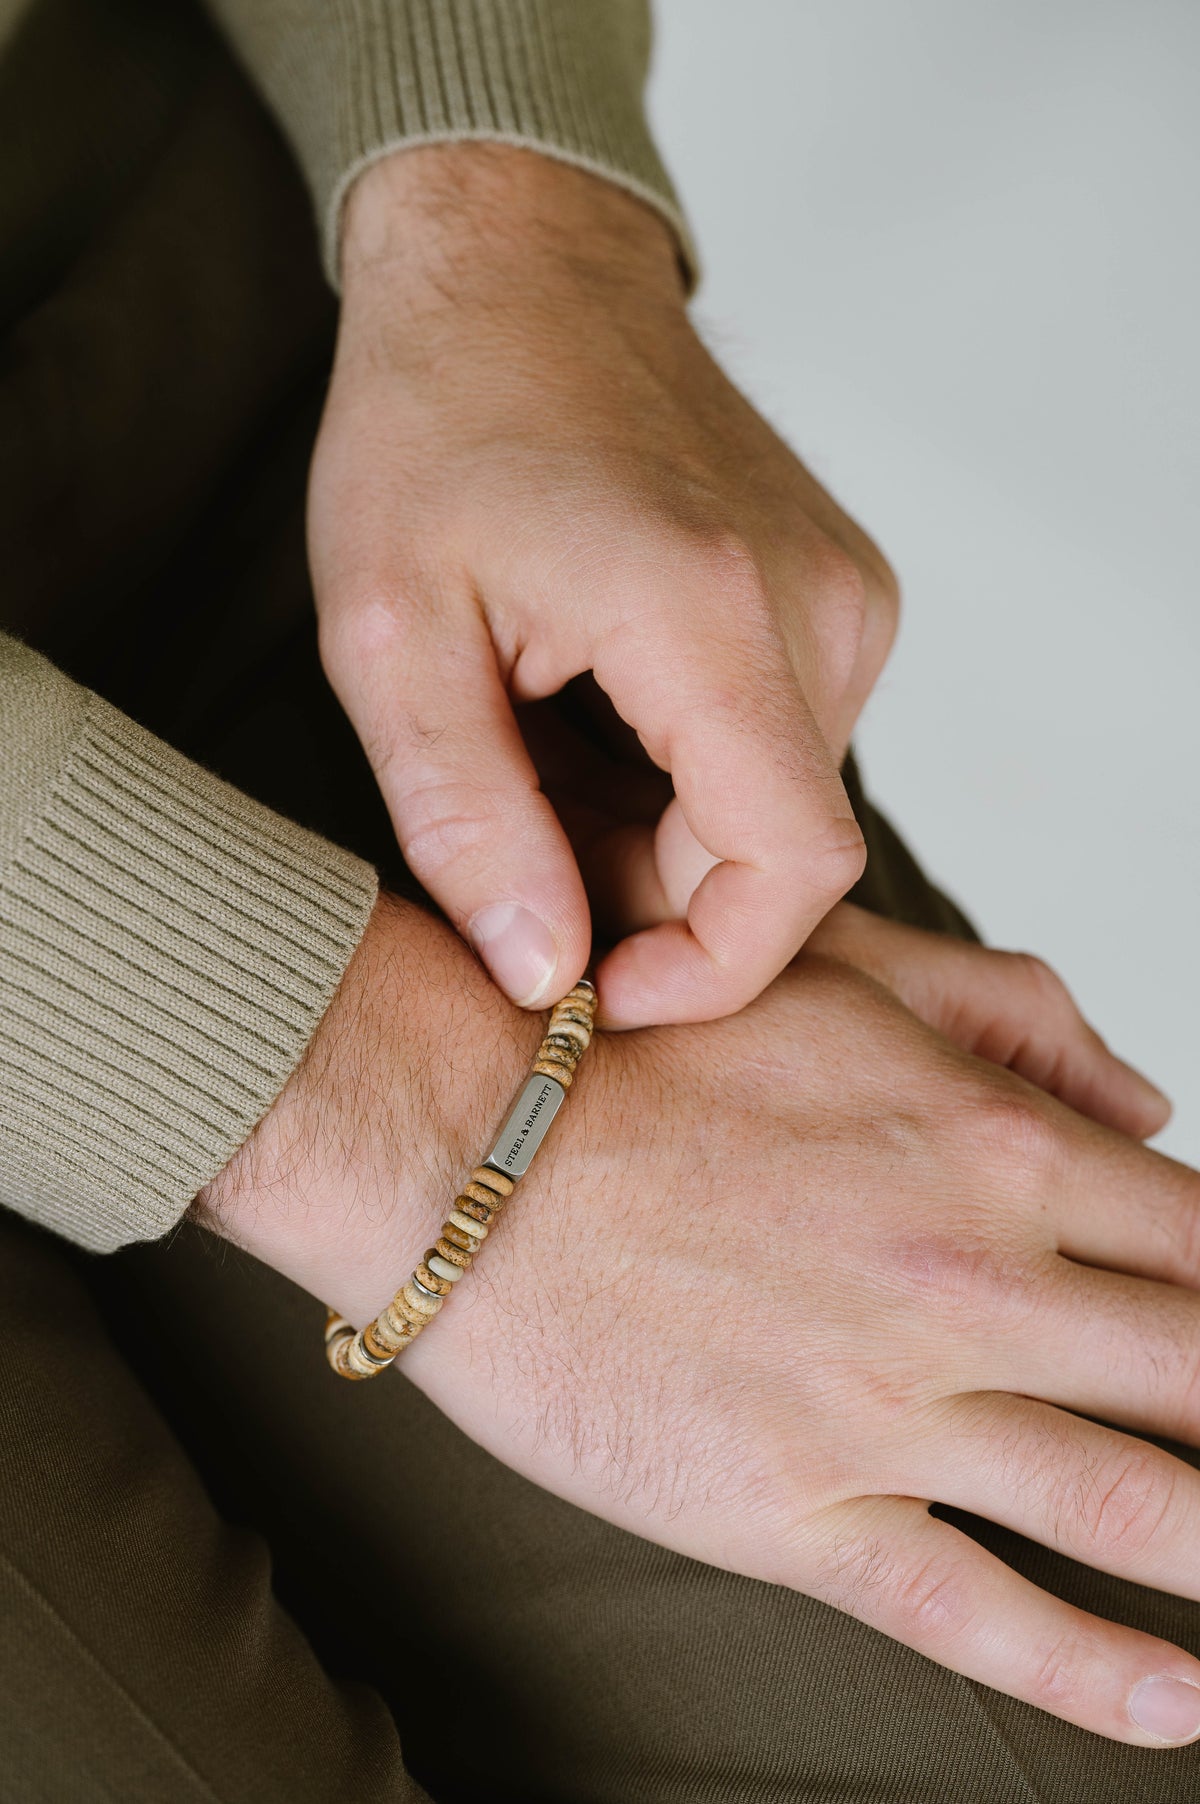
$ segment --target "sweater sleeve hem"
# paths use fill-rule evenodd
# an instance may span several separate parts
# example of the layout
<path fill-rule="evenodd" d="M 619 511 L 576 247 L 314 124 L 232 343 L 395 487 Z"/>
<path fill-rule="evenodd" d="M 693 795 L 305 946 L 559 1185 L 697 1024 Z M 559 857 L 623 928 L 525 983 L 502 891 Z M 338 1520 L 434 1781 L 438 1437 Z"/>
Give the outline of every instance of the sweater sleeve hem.
<path fill-rule="evenodd" d="M 305 172 L 317 211 L 326 274 L 337 289 L 341 205 L 355 176 L 384 154 L 418 144 L 481 141 L 514 144 L 558 159 L 612 181 L 656 209 L 676 233 L 688 286 L 695 287 L 698 267 L 695 245 L 646 121 L 642 100 L 652 37 L 644 0 L 325 0 L 211 0 L 287 133 Z"/>
<path fill-rule="evenodd" d="M 342 174 L 332 192 L 322 226 L 326 271 L 332 284 L 339 283 L 341 217 L 346 198 L 358 177 L 383 158 L 404 150 L 444 144 L 467 143 L 490 143 L 528 150 L 609 181 L 659 214 L 670 228 L 676 240 L 681 271 L 688 293 L 693 293 L 698 277 L 697 254 L 686 219 L 671 190 L 666 191 L 583 153 L 540 139 L 498 130 L 472 129 L 413 134 L 388 139 L 363 152 Z"/>
<path fill-rule="evenodd" d="M 91 1250 L 105 1251 L 166 1233 L 248 1136 L 297 1065 L 365 929 L 378 889 L 371 867 L 266 809 L 172 750 L 97 697 L 88 695 L 77 734 L 43 806 L 27 827 L 5 870 L 0 900 L 0 1198 L 20 1212 Z"/>

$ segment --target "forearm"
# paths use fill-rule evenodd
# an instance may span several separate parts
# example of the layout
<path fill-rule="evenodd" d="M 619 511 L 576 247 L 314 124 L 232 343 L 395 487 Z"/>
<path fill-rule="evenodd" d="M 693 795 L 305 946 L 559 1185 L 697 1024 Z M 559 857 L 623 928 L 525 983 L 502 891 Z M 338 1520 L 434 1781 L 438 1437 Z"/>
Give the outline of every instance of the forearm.
<path fill-rule="evenodd" d="M 243 1141 L 280 1091 L 310 1040 L 365 926 L 377 890 L 373 872 L 361 861 L 287 822 L 204 771 L 26 649 L 0 635 L 0 1196 L 8 1206 L 98 1252 L 165 1233 Z"/>

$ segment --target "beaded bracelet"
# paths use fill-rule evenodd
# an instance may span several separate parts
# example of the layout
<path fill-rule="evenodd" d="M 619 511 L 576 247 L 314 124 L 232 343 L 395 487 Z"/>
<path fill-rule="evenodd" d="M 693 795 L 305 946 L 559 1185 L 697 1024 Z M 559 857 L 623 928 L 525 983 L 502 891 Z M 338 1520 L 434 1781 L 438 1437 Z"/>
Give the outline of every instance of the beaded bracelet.
<path fill-rule="evenodd" d="M 455 1201 L 436 1242 L 392 1300 L 372 1323 L 360 1330 L 330 1309 L 325 1330 L 326 1355 L 333 1370 L 344 1378 L 361 1381 L 385 1370 L 440 1310 L 488 1234 L 490 1226 L 530 1164 L 573 1081 L 577 1066 L 592 1037 L 597 996 L 593 984 L 583 979 L 553 1010 L 529 1077 L 516 1098 L 492 1148 Z"/>

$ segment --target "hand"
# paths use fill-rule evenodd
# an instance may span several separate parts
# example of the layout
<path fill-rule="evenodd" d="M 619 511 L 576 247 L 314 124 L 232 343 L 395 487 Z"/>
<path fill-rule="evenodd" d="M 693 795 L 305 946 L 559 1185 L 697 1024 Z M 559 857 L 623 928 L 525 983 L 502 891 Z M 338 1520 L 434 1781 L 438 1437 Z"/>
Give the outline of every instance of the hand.
<path fill-rule="evenodd" d="M 669 784 L 655 818 L 631 820 L 604 860 L 605 908 L 626 935 L 599 967 L 601 1006 L 610 1026 L 705 1019 L 740 1008 L 773 978 L 862 871 L 863 845 L 837 770 L 853 725 L 890 647 L 898 598 L 885 561 L 721 373 L 688 322 L 671 235 L 656 214 L 609 183 L 521 149 L 462 144 L 407 150 L 376 165 L 357 181 L 347 207 L 339 352 L 313 467 L 309 512 L 310 550 L 325 667 L 371 758 L 408 864 L 516 1001 L 531 1005 L 560 996 L 583 971 L 590 945 L 588 898 L 570 839 L 545 794 L 512 709 L 589 672 Z"/>
<path fill-rule="evenodd" d="M 1040 1591 L 927 1508 L 930 1499 L 973 1511 L 1113 1574 L 1200 1600 L 1195 1551 L 1200 1473 L 1135 1437 L 1153 1431 L 1194 1443 L 1200 1433 L 1200 1176 L 1049 1099 L 1012 1074 L 953 1048 L 874 980 L 840 960 L 807 953 L 757 1002 L 728 1021 L 596 1040 L 561 1120 L 453 1304 L 403 1357 L 403 1370 L 469 1435 L 535 1482 L 623 1527 L 695 1557 L 820 1597 L 950 1667 L 1097 1733 L 1150 1746 L 1200 1733 L 1200 1663 L 1166 1643 L 1084 1613 Z M 384 900 L 301 1069 L 248 1143 L 200 1202 L 208 1219 L 357 1322 L 374 1315 L 412 1265 L 527 1068 L 539 1026 L 502 1001 L 447 928 Z M 1060 1007 L 1063 1040 L 1085 1036 Z"/>

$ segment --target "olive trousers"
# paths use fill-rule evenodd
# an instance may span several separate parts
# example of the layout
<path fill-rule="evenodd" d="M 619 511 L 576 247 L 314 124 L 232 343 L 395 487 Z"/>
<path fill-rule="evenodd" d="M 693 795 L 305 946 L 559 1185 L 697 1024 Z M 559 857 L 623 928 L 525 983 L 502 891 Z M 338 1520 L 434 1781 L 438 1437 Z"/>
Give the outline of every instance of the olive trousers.
<path fill-rule="evenodd" d="M 1200 1798 L 1200 1752 L 1117 1747 L 952 1675 L 813 1600 L 672 1556 L 543 1493 L 471 1444 L 399 1375 L 355 1390 L 333 1381 L 321 1357 L 319 1305 L 265 1268 L 187 1227 L 165 1243 L 93 1260 L 0 1212 L 0 1804 L 181 1804 L 246 1801 L 486 1804 L 1156 1804 Z M 329 364 L 335 305 L 320 281 L 306 199 L 275 131 L 198 13 L 154 0 L 43 0 L 0 60 L 0 619 L 84 681 L 260 798 L 376 860 L 392 883 L 405 883 L 370 774 L 317 664 L 303 547 L 304 472 Z M 960 1520 L 1031 1579 L 1082 1605 L 1200 1650 L 1200 1608 L 1087 1570 L 988 1524 Z M 860 794 L 848 771 L 872 854 L 859 901 L 950 933 L 970 931 Z"/>

